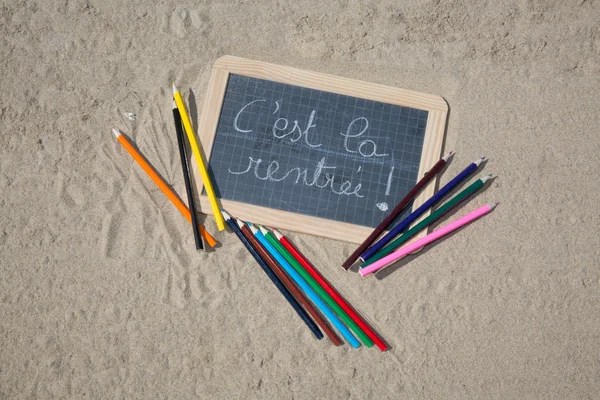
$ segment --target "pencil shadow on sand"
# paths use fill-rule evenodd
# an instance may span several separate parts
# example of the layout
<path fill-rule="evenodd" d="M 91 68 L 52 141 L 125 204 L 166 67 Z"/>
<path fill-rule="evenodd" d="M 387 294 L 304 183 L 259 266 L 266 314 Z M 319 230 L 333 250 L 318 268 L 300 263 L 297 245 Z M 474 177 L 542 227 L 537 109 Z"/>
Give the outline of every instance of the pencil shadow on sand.
<path fill-rule="evenodd" d="M 190 117 L 193 128 L 197 135 L 197 139 L 200 145 L 199 148 L 201 156 L 207 168 L 208 174 L 212 183 L 215 194 L 217 198 L 217 202 L 220 209 L 223 209 L 220 198 L 221 198 L 221 194 L 211 166 L 207 161 L 206 154 L 204 148 L 204 144 L 201 143 L 200 138 L 201 134 L 198 129 L 198 123 L 199 119 L 197 102 L 195 93 L 191 88 L 189 91 L 188 100 Z M 198 198 L 200 194 L 206 195 L 204 187 L 202 193 L 196 193 L 196 198 Z M 191 150 L 190 152 L 187 154 L 191 154 Z"/>
<path fill-rule="evenodd" d="M 211 253 L 224 246 L 222 244 L 213 234 L 214 240 L 215 238 L 216 243 L 214 247 L 210 247 L 206 242 L 206 240 L 203 240 L 204 247 L 203 251 L 207 253 Z M 208 215 L 198 211 L 196 212 L 197 216 L 197 220 L 199 224 L 200 224 L 206 228 L 206 220 L 208 216 Z M 197 205 L 200 202 L 196 202 Z M 226 227 L 228 228 L 227 224 Z"/>
<path fill-rule="evenodd" d="M 443 237 L 422 249 L 418 253 L 408 255 L 395 263 L 375 274 L 376 279 L 383 280 L 396 271 L 408 264 L 417 257 L 424 255 L 439 245 L 452 238 L 470 224 L 464 226 Z M 445 225 L 445 222 L 453 218 L 456 214 L 463 215 L 471 211 L 472 211 L 469 206 L 478 196 L 490 188 L 492 183 L 497 178 L 495 177 L 486 182 L 485 186 L 474 195 L 462 202 L 455 208 L 447 213 L 434 224 L 430 226 L 428 231 L 429 233 L 441 225 Z"/>

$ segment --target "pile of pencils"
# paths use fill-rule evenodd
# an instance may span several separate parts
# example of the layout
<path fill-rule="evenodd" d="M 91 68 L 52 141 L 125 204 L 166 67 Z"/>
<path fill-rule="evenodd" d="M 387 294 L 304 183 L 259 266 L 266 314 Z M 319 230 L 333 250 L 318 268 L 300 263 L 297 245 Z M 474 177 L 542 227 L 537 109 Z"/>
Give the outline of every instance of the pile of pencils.
<path fill-rule="evenodd" d="M 130 140 L 118 128 L 113 128 L 112 132 L 116 139 L 128 152 L 166 196 L 192 225 L 197 250 L 204 249 L 204 241 L 211 248 L 215 246 L 217 242 L 204 228 L 198 221 L 194 198 L 191 174 L 188 162 L 187 149 L 183 131 L 186 132 L 189 146 L 198 165 L 203 184 L 211 205 L 217 227 L 221 231 L 225 229 L 225 225 L 208 172 L 200 147 L 196 140 L 196 136 L 183 99 L 179 91 L 173 82 L 173 105 L 172 109 L 186 191 L 189 207 L 185 206 L 179 197 L 155 170 Z"/>
<path fill-rule="evenodd" d="M 192 225 L 197 249 L 204 249 L 205 245 L 213 248 L 217 242 L 198 222 L 194 201 L 192 181 L 188 164 L 187 147 L 191 148 L 219 230 L 224 230 L 227 223 L 300 317 L 318 339 L 323 338 L 322 330 L 336 346 L 342 343 L 334 330 L 329 326 L 324 317 L 329 321 L 352 347 L 356 348 L 363 344 L 369 348 L 375 344 L 384 352 L 388 347 L 365 321 L 339 294 L 295 246 L 277 230 L 270 231 L 261 226 L 249 224 L 233 217 L 219 208 L 206 166 L 181 94 L 173 83 L 173 115 L 189 207 L 187 207 L 120 130 L 113 128 L 113 133 L 118 142 L 126 149 L 161 190 Z M 365 276 L 387 267 L 400 259 L 492 211 L 498 203 L 485 205 L 417 240 L 410 242 L 416 235 L 483 188 L 492 175 L 485 175 L 457 194 L 421 221 L 417 221 L 424 213 L 433 208 L 479 168 L 483 161 L 483 157 L 473 162 L 409 215 L 394 225 L 398 218 L 417 196 L 444 168 L 452 155 L 452 151 L 436 163 L 381 223 L 350 256 L 342 265 L 347 270 L 359 260 L 360 264 L 359 275 Z M 184 130 L 187 137 L 187 145 L 184 136 Z"/>
<path fill-rule="evenodd" d="M 457 194 L 427 217 L 411 227 L 413 223 L 427 211 L 432 208 L 477 170 L 483 161 L 484 157 L 474 161 L 424 203 L 396 225 L 378 240 L 385 230 L 391 227 L 395 221 L 420 192 L 426 186 L 443 170 L 453 153 L 451 152 L 436 163 L 401 201 L 384 220 L 350 256 L 343 264 L 343 268 L 347 270 L 357 261 L 361 263 L 359 273 L 363 277 L 387 267 L 409 254 L 460 228 L 465 225 L 492 211 L 499 203 L 485 205 L 454 221 L 411 243 L 405 244 L 414 236 L 434 223 L 465 200 L 482 189 L 492 175 L 485 175 Z"/>
<path fill-rule="evenodd" d="M 383 352 L 388 348 L 385 343 L 290 241 L 277 230 L 270 231 L 261 226 L 248 224 L 234 218 L 219 208 L 211 181 L 181 94 L 173 83 L 173 114 L 189 209 L 178 196 L 155 170 L 125 134 L 115 127 L 112 131 L 117 141 L 121 144 L 188 221 L 192 223 L 196 249 L 204 249 L 205 245 L 213 248 L 217 242 L 198 221 L 194 200 L 191 174 L 188 162 L 187 147 L 188 144 L 199 167 L 201 177 L 208 196 L 218 229 L 225 230 L 225 222 L 239 238 L 264 271 L 316 337 L 321 340 L 324 332 L 336 346 L 342 345 L 342 341 L 334 330 L 328 325 L 325 316 L 349 344 L 356 349 L 362 343 L 368 347 L 375 345 Z M 184 134 L 184 130 L 187 136 L 187 146 Z"/>
<path fill-rule="evenodd" d="M 366 347 L 372 347 L 374 343 L 384 352 L 388 347 L 383 341 L 325 279 L 307 259 L 286 237 L 276 230 L 270 231 L 264 227 L 250 224 L 234 218 L 226 212 L 222 211 L 226 221 L 271 280 L 292 306 L 296 312 L 318 339 L 323 337 L 322 329 L 337 347 L 341 344 L 340 339 L 323 318 L 319 310 L 341 334 L 352 347 L 358 348 L 361 344 L 352 333 L 354 333 Z"/>

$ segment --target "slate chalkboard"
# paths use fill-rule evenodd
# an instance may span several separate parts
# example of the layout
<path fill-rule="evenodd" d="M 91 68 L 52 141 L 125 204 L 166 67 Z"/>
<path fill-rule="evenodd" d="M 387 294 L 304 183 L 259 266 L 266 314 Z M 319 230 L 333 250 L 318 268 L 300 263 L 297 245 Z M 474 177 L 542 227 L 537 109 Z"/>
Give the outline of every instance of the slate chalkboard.
<path fill-rule="evenodd" d="M 200 129 L 217 195 L 229 211 L 227 201 L 254 207 L 252 221 L 260 223 L 262 218 L 276 226 L 294 230 L 296 223 L 286 223 L 286 215 L 320 219 L 326 221 L 346 223 L 335 228 L 354 226 L 368 228 L 376 227 L 396 204 L 415 184 L 423 167 L 430 167 L 441 155 L 441 139 L 433 145 L 425 143 L 431 110 L 427 102 L 417 103 L 418 107 L 402 104 L 382 90 L 381 101 L 373 98 L 377 93 L 355 91 L 357 96 L 350 95 L 348 90 L 330 90 L 322 83 L 311 85 L 304 80 L 291 78 L 289 73 L 282 77 L 264 70 L 258 72 L 230 67 L 225 76 L 221 76 L 220 97 L 215 100 L 209 97 L 203 113 Z M 424 146 L 433 155 L 428 165 L 423 165 Z M 277 210 L 283 212 L 277 221 L 269 221 L 268 214 L 277 214 Z M 341 238 L 334 231 L 324 236 Z M 305 72 L 321 78 L 327 75 Z M 358 82 L 330 76 L 350 83 Z M 315 231 L 306 226 L 300 231 Z M 363 228 L 355 241 L 362 239 Z M 204 114 L 216 112 L 211 119 Z M 389 88 L 374 84 L 375 89 Z M 248 61 L 231 57 L 236 62 Z M 216 78 L 211 77 L 212 87 Z M 212 126 L 207 121 L 213 119 Z"/>
<path fill-rule="evenodd" d="M 376 227 L 403 196 L 416 184 L 428 114 L 426 111 L 238 75 L 230 74 L 211 155 L 210 164 L 220 198 L 370 227 Z"/>

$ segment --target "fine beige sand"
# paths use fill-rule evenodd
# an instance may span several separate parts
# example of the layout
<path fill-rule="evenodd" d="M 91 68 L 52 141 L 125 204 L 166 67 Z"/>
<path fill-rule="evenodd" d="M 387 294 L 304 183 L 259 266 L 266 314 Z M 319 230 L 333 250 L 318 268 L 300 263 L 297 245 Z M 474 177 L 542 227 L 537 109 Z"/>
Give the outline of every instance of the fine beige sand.
<path fill-rule="evenodd" d="M 600 173 L 600 2 L 596 0 L 556 1 L 528 0 L 500 1 L 421 0 L 365 2 L 295 1 L 170 1 L 14 0 L 0 3 L 0 399 L 193 399 L 377 399 L 420 398 L 573 399 L 598 398 L 600 389 L 600 301 L 598 184 Z M 185 193 L 171 117 L 171 80 L 183 89 L 197 121 L 213 61 L 225 53 L 440 95 L 451 105 L 445 148 L 458 153 L 441 180 L 443 184 L 478 156 L 490 157 L 482 170 L 498 176 L 486 190 L 445 221 L 493 200 L 502 203 L 492 214 L 378 277 L 362 278 L 339 267 L 354 245 L 289 232 L 291 239 L 384 337 L 392 349 L 336 347 L 326 340 L 316 341 L 235 237 L 226 231 L 215 235 L 223 246 L 210 253 L 196 253 L 189 225 L 116 142 L 109 131 L 115 125 L 124 130 L 179 194 Z M 213 219 L 206 217 L 207 229 L 217 232 Z M 123 114 L 136 114 L 135 122 Z"/>

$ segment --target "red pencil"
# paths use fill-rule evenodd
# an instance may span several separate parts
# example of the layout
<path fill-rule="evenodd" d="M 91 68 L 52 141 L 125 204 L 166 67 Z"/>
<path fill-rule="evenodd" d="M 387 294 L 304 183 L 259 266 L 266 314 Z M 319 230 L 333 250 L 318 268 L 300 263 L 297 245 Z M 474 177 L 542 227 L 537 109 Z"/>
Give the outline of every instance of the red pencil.
<path fill-rule="evenodd" d="M 281 243 L 293 256 L 340 306 L 348 315 L 366 334 L 379 347 L 381 351 L 385 351 L 387 349 L 387 345 L 379 337 L 343 298 L 322 276 L 316 269 L 292 243 L 282 234 L 273 228 L 273 232 L 277 238 Z"/>
<path fill-rule="evenodd" d="M 443 168 L 446 164 L 448 160 L 454 153 L 450 152 L 437 162 L 409 192 L 396 206 L 392 211 L 372 232 L 363 242 L 348 258 L 342 265 L 345 270 L 348 270 L 352 265 L 364 252 L 393 222 L 419 193 Z"/>

